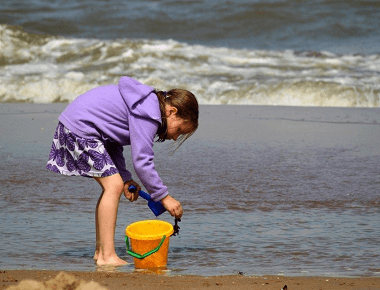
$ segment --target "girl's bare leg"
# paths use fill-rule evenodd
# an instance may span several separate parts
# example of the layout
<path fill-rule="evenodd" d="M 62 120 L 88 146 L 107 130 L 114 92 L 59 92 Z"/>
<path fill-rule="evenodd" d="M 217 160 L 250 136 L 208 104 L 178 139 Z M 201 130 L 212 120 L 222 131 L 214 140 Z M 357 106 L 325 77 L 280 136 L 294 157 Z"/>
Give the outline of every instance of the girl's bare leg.
<path fill-rule="evenodd" d="M 103 192 L 99 199 L 96 209 L 95 219 L 96 217 L 96 238 L 97 238 L 94 258 L 96 261 L 97 265 L 123 265 L 128 263 L 118 257 L 115 251 L 114 240 L 119 200 L 124 188 L 123 180 L 119 174 L 116 174 L 111 176 L 105 177 L 95 178 L 103 189 Z"/>
<path fill-rule="evenodd" d="M 95 217 L 96 235 L 96 246 L 95 253 L 93 259 L 96 260 L 98 259 L 100 245 L 99 230 L 99 226 L 98 211 L 99 205 L 104 192 L 104 188 L 98 200 L 96 207 L 95 213 Z"/>

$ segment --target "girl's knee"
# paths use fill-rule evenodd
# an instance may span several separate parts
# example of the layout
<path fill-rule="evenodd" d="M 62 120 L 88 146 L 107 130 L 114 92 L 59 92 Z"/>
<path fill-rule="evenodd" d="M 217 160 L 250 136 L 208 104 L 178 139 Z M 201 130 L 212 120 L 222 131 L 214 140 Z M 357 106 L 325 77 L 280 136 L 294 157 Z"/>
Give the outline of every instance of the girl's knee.
<path fill-rule="evenodd" d="M 118 194 L 120 197 L 124 190 L 124 183 L 121 181 L 116 183 L 111 186 L 110 190 L 116 194 Z"/>
<path fill-rule="evenodd" d="M 95 178 L 102 188 L 103 190 L 103 192 L 111 192 L 120 195 L 123 193 L 124 189 L 124 183 L 120 175 L 118 174 L 114 174 L 116 175 L 113 175 L 105 177 Z"/>

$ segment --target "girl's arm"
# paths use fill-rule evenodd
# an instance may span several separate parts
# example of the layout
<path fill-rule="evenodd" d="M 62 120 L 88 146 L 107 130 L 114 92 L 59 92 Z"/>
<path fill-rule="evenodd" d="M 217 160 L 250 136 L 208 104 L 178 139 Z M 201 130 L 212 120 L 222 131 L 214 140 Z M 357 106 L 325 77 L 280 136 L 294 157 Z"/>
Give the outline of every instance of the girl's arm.
<path fill-rule="evenodd" d="M 124 182 L 131 180 L 132 180 L 132 175 L 126 168 L 125 159 L 123 155 L 123 147 L 117 143 L 115 142 L 107 142 L 106 145 L 106 149 L 107 151 L 110 155 Z"/>
<path fill-rule="evenodd" d="M 155 171 L 153 144 L 159 126 L 159 122 L 132 114 L 129 115 L 129 124 L 131 147 L 132 159 L 135 171 L 138 177 L 151 196 L 154 201 L 159 201 L 169 194 L 166 187 L 163 183 L 156 170 Z"/>

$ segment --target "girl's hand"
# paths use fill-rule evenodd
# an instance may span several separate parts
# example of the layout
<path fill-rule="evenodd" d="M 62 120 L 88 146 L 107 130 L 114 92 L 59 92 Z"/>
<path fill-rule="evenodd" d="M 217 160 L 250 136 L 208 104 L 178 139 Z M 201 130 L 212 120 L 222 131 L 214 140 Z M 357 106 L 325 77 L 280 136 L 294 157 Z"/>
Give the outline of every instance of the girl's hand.
<path fill-rule="evenodd" d="M 181 218 L 183 214 L 183 210 L 181 204 L 176 200 L 169 195 L 168 195 L 162 199 L 161 198 L 161 202 L 165 208 L 171 215 L 172 216 L 176 218 Z"/>
<path fill-rule="evenodd" d="M 139 196 L 138 191 L 142 189 L 141 188 L 139 184 L 132 180 L 128 181 L 127 180 L 124 184 L 124 195 L 128 200 L 132 202 L 137 200 Z M 128 189 L 130 185 L 134 185 L 137 188 L 135 192 L 130 192 L 129 189 Z"/>

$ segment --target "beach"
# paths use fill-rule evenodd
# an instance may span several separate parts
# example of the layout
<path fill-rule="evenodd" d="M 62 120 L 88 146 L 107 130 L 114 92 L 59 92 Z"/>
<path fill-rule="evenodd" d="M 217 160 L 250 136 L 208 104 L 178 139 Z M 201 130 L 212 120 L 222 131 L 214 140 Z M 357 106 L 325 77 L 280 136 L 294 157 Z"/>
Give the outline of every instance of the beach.
<path fill-rule="evenodd" d="M 0 8 L 0 194 L 0 289 L 31 279 L 41 282 L 24 282 L 24 289 L 110 289 L 172 288 L 187 289 L 283 289 L 331 289 L 380 290 L 380 60 L 379 5 L 372 1 L 282 1 L 210 0 L 188 1 L 67 0 L 61 3 L 31 0 L 4 0 Z M 133 203 L 121 198 L 115 234 L 115 252 L 129 264 L 114 270 L 97 268 L 93 260 L 95 241 L 94 210 L 102 189 L 92 179 L 62 176 L 45 169 L 60 112 L 79 95 L 95 87 L 118 83 L 121 76 L 129 76 L 158 90 L 186 89 L 195 94 L 200 105 L 199 129 L 177 151 L 175 144 L 168 142 L 154 144 L 156 170 L 173 196 L 181 202 L 184 210 L 179 235 L 171 237 L 167 269 L 159 274 L 135 271 L 132 257 L 126 253 L 125 228 L 132 223 L 155 218 L 144 200 L 140 199 Z M 135 176 L 128 146 L 123 150 L 127 169 Z M 173 224 L 175 220 L 166 213 L 157 218 Z"/>
<path fill-rule="evenodd" d="M 340 289 L 374 289 L 379 288 L 380 258 L 378 243 L 380 230 L 378 221 L 380 206 L 379 194 L 380 112 L 375 108 L 313 108 L 215 105 L 200 105 L 200 126 L 197 132 L 171 156 L 167 153 L 168 144 L 155 144 L 155 163 L 171 194 L 181 201 L 184 211 L 179 235 L 170 239 L 167 275 L 147 275 L 135 272 L 132 258 L 126 254 L 125 227 L 135 221 L 153 219 L 152 214 L 144 201 L 140 199 L 133 204 L 121 199 L 115 238 L 115 245 L 118 255 L 130 263 L 115 273 L 106 274 L 99 272 L 92 259 L 95 238 L 94 221 L 94 210 L 100 189 L 91 179 L 62 176 L 46 170 L 45 166 L 58 116 L 67 104 L 2 103 L 0 107 L 0 129 L 2 136 L 0 149 L 1 169 L 0 209 L 2 222 L 0 226 L 0 269 L 4 286 L 28 278 L 40 279 L 53 278 L 60 271 L 75 272 L 79 279 L 99 281 L 111 289 L 113 283 L 126 283 L 122 277 L 131 277 L 130 281 L 141 280 L 149 286 L 150 281 L 165 281 L 190 290 L 194 283 L 200 287 L 219 287 L 234 282 L 241 287 L 258 287 L 264 285 L 278 289 L 285 285 L 293 284 L 292 289 L 332 289 L 331 285 Z M 158 218 L 173 224 L 174 220 L 166 213 Z M 133 168 L 126 148 L 127 169 Z M 105 277 L 105 282 L 96 276 Z"/>
<path fill-rule="evenodd" d="M 76 285 L 83 281 L 81 289 L 92 290 L 109 290 L 128 289 L 132 290 L 149 289 L 177 289 L 181 290 L 194 289 L 236 289 L 240 290 L 247 289 L 257 289 L 280 290 L 286 285 L 288 290 L 299 290 L 303 289 L 314 290 L 342 290 L 349 289 L 376 290 L 380 289 L 380 277 L 341 278 L 323 277 L 293 277 L 275 276 L 247 277 L 239 275 L 229 276 L 204 277 L 200 276 L 170 276 L 154 274 L 140 273 L 84 272 L 67 272 L 35 270 L 26 271 L 20 270 L 12 271 L 0 271 L 0 280 L 2 284 L 2 289 L 9 289 L 12 285 L 12 290 L 31 289 L 40 290 L 44 289 L 49 290 L 68 289 L 77 290 Z M 38 281 L 37 287 L 41 288 L 31 288 L 36 284 L 26 280 Z M 43 288 L 46 285 L 51 288 Z M 64 288 L 68 286 L 72 288 Z M 23 281 L 20 286 L 20 281 Z"/>

